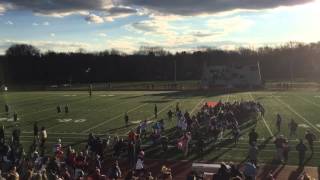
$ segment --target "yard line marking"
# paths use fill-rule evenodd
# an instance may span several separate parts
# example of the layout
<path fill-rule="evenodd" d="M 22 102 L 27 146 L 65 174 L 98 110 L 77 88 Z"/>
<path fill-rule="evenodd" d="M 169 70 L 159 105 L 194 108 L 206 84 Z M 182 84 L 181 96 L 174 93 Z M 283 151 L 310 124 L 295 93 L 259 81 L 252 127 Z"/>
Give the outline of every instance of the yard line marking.
<path fill-rule="evenodd" d="M 59 116 L 57 113 L 54 114 L 50 116 L 45 117 L 47 118 L 42 118 L 36 121 L 37 122 L 41 122 L 46 120 L 51 121 L 51 117 L 52 118 Z M 83 99 L 78 99 L 72 104 L 70 105 L 74 105 L 77 104 L 81 102 L 87 101 L 89 99 L 85 98 Z M 32 122 L 31 121 L 33 120 L 25 120 L 20 123 L 22 124 L 30 124 L 25 126 L 27 127 L 30 126 L 32 126 Z M 51 112 L 53 112 L 57 111 L 54 109 L 57 107 L 54 107 L 50 108 L 45 109 L 47 110 L 52 109 L 53 111 Z M 63 108 L 65 107 L 61 106 L 62 112 L 60 113 L 63 113 Z M 26 114 L 25 116 L 21 116 L 23 117 L 27 116 Z M 33 112 L 33 113 L 37 113 L 38 112 Z M 28 113 L 31 114 L 32 114 L 32 113 Z M 76 111 L 78 111 L 77 109 Z"/>
<path fill-rule="evenodd" d="M 297 97 L 303 100 L 304 101 L 309 103 L 318 107 L 320 107 L 320 105 L 313 102 L 307 99 L 300 96 L 294 95 Z"/>
<path fill-rule="evenodd" d="M 48 132 L 49 137 L 47 138 L 49 139 L 56 138 L 52 135 L 76 135 L 74 136 L 61 136 L 59 137 L 67 139 L 71 138 L 78 139 L 83 138 L 87 138 L 88 134 L 86 133 L 72 133 L 54 132 Z M 32 134 L 32 135 L 22 135 L 19 137 L 31 138 L 35 137 L 33 135 L 33 132 L 29 131 L 23 131 L 22 134 Z M 94 134 L 97 136 L 116 136 L 127 137 L 126 135 L 112 134 Z M 247 143 L 241 143 L 241 142 L 250 140 L 248 139 L 250 138 L 241 138 L 239 143 L 237 144 L 249 144 Z M 290 139 L 289 137 L 288 141 L 291 142 L 299 142 L 299 140 L 297 139 L 292 138 Z M 6 137 L 10 137 L 11 135 L 11 133 L 7 132 L 5 134 Z M 231 138 L 221 138 L 221 140 L 229 140 L 234 138 L 229 137 Z M 257 141 L 265 141 L 265 138 L 258 138 Z M 273 142 L 269 142 L 268 145 L 274 145 Z M 320 143 L 320 141 L 313 141 L 316 143 Z M 316 147 L 320 147 L 320 146 L 313 146 Z"/>
<path fill-rule="evenodd" d="M 175 99 L 175 101 L 171 103 L 163 108 L 157 113 L 158 115 L 171 106 L 177 101 Z M 150 119 L 154 117 L 154 115 L 151 115 L 151 116 L 146 119 Z"/>
<path fill-rule="evenodd" d="M 32 114 L 39 113 L 44 111 L 53 110 L 51 111 L 56 111 L 56 107 L 58 107 L 56 105 L 57 105 L 60 105 L 62 109 L 63 109 L 63 105 L 60 104 L 65 104 L 63 103 L 56 103 L 55 102 L 56 106 L 55 104 L 54 106 L 54 103 L 53 103 L 49 103 L 51 104 L 47 104 L 52 106 L 42 110 L 29 113 L 23 114 L 22 117 L 30 116 Z M 81 103 L 86 101 L 90 101 L 91 100 L 86 97 L 81 97 L 70 101 L 72 103 L 65 103 L 67 104 L 73 105 Z M 94 99 L 99 99 L 99 97 L 94 97 Z M 113 97 L 107 100 L 114 99 Z"/>
<path fill-rule="evenodd" d="M 192 115 L 199 105 L 202 104 L 203 100 L 204 101 L 204 98 L 200 100 L 199 103 L 197 103 L 191 111 L 190 114 Z"/>
<path fill-rule="evenodd" d="M 116 104 L 109 106 L 105 109 L 104 108 L 104 112 L 107 108 L 108 110 L 112 107 L 115 107 L 121 105 L 129 103 L 129 101 L 125 101 L 123 102 L 122 102 L 118 104 Z M 57 123 L 57 124 L 51 126 L 46 129 L 48 130 L 54 128 L 60 125 L 63 125 L 61 123 Z M 97 105 L 96 107 L 98 107 Z"/>
<path fill-rule="evenodd" d="M 174 104 L 177 100 L 174 101 L 160 110 L 158 113 L 159 114 L 169 107 Z M 153 115 L 152 115 L 147 118 L 147 119 L 151 119 L 155 116 Z M 132 130 L 127 131 L 125 134 L 122 135 L 125 136 Z M 150 124 L 150 122 L 154 122 L 153 119 L 152 121 L 148 121 L 147 124 Z"/>
<path fill-rule="evenodd" d="M 82 133 L 87 133 L 92 130 L 109 122 L 115 119 L 119 118 L 125 114 L 122 113 L 116 116 L 101 123 L 97 124 L 97 125 L 90 128 L 81 132 Z M 142 104 L 134 108 L 129 110 L 129 111 L 126 112 L 128 113 L 134 111 L 148 104 L 149 103 L 146 103 Z"/>
<path fill-rule="evenodd" d="M 51 117 L 52 118 L 59 118 L 59 116 L 56 112 L 54 115 L 50 116 L 49 116 L 46 118 L 37 120 L 37 122 L 41 122 L 45 120 L 52 121 Z M 75 101 L 72 105 L 74 105 L 79 103 L 83 101 L 90 101 L 93 99 L 82 98 L 84 99 L 79 99 Z M 58 123 L 57 124 L 53 125 L 48 128 L 47 129 L 47 130 L 55 127 L 62 124 Z M 129 103 L 129 100 L 128 102 L 123 102 L 109 107 L 113 107 L 121 104 Z M 96 109 L 96 107 L 104 105 L 103 103 L 99 103 L 99 104 L 94 106 Z M 82 108 L 81 110 L 77 109 L 74 111 L 72 111 L 72 113 L 82 111 Z M 26 125 L 26 127 L 31 126 L 33 125 L 29 123 L 28 124 L 30 125 Z M 99 97 L 94 97 L 94 99 L 99 99 Z M 25 122 L 30 122 L 28 121 L 22 121 Z M 114 97 L 110 98 L 110 99 L 114 99 L 112 98 Z M 63 112 L 63 109 L 62 110 Z"/>
<path fill-rule="evenodd" d="M 19 102 L 21 103 L 14 103 L 11 102 L 6 104 L 9 104 L 9 110 L 8 114 L 10 115 L 10 114 L 14 113 L 15 110 L 17 106 L 24 105 L 27 103 L 22 103 L 20 102 L 27 102 L 37 99 L 45 98 L 50 97 L 56 97 L 52 95 L 50 96 L 42 96 L 35 98 L 29 99 L 28 97 L 28 100 L 18 101 Z M 24 116 L 24 113 L 19 113 L 18 111 L 18 114 L 22 114 L 21 117 L 25 117 Z M 2 114 L 6 114 L 5 111 L 4 113 L 0 113 L 0 115 Z M 31 113 L 30 114 L 31 114 L 35 113 L 33 112 Z M 29 113 L 25 113 L 25 114 L 29 114 Z"/>
<path fill-rule="evenodd" d="M 219 150 L 227 150 L 240 151 L 247 152 L 248 150 L 248 148 L 238 147 L 219 147 Z M 73 144 L 77 142 L 62 141 L 62 146 L 64 147 L 69 144 Z M 263 152 L 275 152 L 275 150 L 273 149 L 261 149 L 258 151 Z M 20 142 L 25 143 L 31 143 L 34 141 L 32 140 L 20 140 Z M 141 147 L 145 148 L 154 146 L 152 145 L 144 144 L 146 145 L 141 145 Z M 78 144 L 87 144 L 86 140 L 80 140 L 83 142 L 78 142 Z M 48 144 L 52 144 L 57 142 L 56 141 L 47 141 Z M 169 148 L 176 148 L 176 146 L 172 145 L 168 145 Z M 291 151 L 288 153 L 292 153 L 295 154 L 299 152 L 295 151 Z M 313 152 L 316 154 L 320 154 L 320 152 Z"/>
<path fill-rule="evenodd" d="M 288 108 L 288 109 L 299 117 L 312 127 L 317 131 L 320 133 L 320 130 L 309 121 L 304 117 L 301 115 L 296 111 L 288 104 L 279 99 L 280 98 L 275 97 L 274 98 L 280 102 L 282 104 Z"/>
<path fill-rule="evenodd" d="M 226 102 L 229 102 L 230 94 L 228 94 Z"/>
<path fill-rule="evenodd" d="M 222 147 L 218 146 L 219 151 L 220 149 L 224 150 L 228 149 L 237 150 L 244 151 L 248 151 L 248 148 L 244 147 L 232 147 L 234 146 L 226 147 Z M 272 149 L 259 149 L 260 153 L 262 151 L 271 152 L 275 152 L 274 147 L 270 148 Z M 154 145 L 150 144 L 143 144 L 145 145 L 142 145 L 140 146 L 146 148 Z M 169 148 L 176 148 L 176 146 L 172 145 L 168 145 Z M 290 151 L 290 153 L 299 153 L 296 151 Z M 316 153 L 320 153 L 320 152 L 314 152 Z"/>
<path fill-rule="evenodd" d="M 82 135 L 87 136 L 88 134 L 89 133 L 84 133 L 68 132 L 52 132 L 48 131 L 47 133 L 51 135 Z M 33 131 L 22 131 L 21 134 L 33 134 Z M 10 135 L 13 133 L 9 132 L 4 133 Z M 104 134 L 94 134 L 97 135 L 106 135 Z M 23 135 L 20 136 L 23 137 Z"/>
<path fill-rule="evenodd" d="M 274 136 L 274 135 L 266 121 L 264 117 L 262 115 L 261 117 L 262 119 L 269 132 L 272 137 Z M 249 94 L 253 101 L 254 100 L 255 101 L 254 97 L 253 97 L 251 92 L 249 92 Z"/>

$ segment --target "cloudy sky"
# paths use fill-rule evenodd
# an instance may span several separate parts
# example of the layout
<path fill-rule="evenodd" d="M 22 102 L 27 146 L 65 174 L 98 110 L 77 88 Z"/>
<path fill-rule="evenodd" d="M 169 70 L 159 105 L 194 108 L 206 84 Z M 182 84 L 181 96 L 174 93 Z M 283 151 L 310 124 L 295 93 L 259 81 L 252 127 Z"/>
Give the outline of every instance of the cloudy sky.
<path fill-rule="evenodd" d="M 213 47 L 227 49 L 234 49 L 242 46 L 249 47 L 257 47 L 263 45 L 275 45 L 284 43 L 289 41 L 310 42 L 320 41 L 320 0 L 0 0 L 0 54 L 3 54 L 6 48 L 15 43 L 26 43 L 34 45 L 44 51 L 50 50 L 61 51 L 75 51 L 81 48 L 90 51 L 99 51 L 113 48 L 130 53 L 136 50 L 141 46 L 160 46 L 171 51 L 191 50 L 201 47 Z"/>

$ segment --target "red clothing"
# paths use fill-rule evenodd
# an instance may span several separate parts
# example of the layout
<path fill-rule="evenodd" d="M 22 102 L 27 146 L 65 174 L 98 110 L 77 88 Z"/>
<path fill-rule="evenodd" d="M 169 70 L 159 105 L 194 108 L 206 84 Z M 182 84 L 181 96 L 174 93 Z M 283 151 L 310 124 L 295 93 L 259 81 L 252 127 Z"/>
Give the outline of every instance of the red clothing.
<path fill-rule="evenodd" d="M 129 132 L 128 136 L 128 140 L 131 141 L 135 142 L 136 140 L 136 133 L 132 131 L 130 132 Z"/>

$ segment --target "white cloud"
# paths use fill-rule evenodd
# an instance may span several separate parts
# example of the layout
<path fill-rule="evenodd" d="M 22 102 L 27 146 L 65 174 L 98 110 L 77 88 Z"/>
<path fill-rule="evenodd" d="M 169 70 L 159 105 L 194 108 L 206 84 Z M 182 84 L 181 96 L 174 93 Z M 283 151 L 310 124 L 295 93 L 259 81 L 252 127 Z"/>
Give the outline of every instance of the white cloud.
<path fill-rule="evenodd" d="M 5 24 L 9 25 L 13 25 L 14 23 L 13 22 L 9 20 L 10 21 L 5 22 Z"/>
<path fill-rule="evenodd" d="M 106 9 L 106 15 L 104 16 L 104 20 L 110 22 L 114 21 L 115 19 L 124 18 L 132 15 L 138 13 L 138 10 L 130 7 L 120 6 L 115 6 L 108 9 Z"/>
<path fill-rule="evenodd" d="M 29 10 L 39 15 L 47 15 L 51 16 L 60 17 L 67 16 L 73 14 L 79 14 L 79 12 L 83 12 L 84 11 L 88 12 L 95 11 L 103 11 L 113 6 L 113 0 L 53 0 L 55 1 L 51 0 L 50 1 L 46 0 L 1 0 L 1 2 L 8 4 L 9 4 L 14 8 L 16 9 Z"/>
<path fill-rule="evenodd" d="M 97 15 L 93 14 L 89 14 L 89 15 L 85 17 L 85 19 L 89 24 L 92 23 L 99 24 L 104 22 L 104 19 L 101 17 Z"/>
<path fill-rule="evenodd" d="M 49 26 L 50 24 L 50 23 L 46 21 L 46 22 L 41 23 L 45 26 Z"/>
<path fill-rule="evenodd" d="M 151 19 L 147 20 L 144 20 L 133 23 L 129 25 L 126 25 L 126 29 L 130 31 L 131 31 L 144 34 L 145 35 L 151 35 L 155 36 L 164 35 L 169 36 L 177 34 L 174 30 L 176 27 L 170 25 L 170 21 L 171 22 L 178 19 L 167 16 L 151 16 Z"/>
<path fill-rule="evenodd" d="M 35 22 L 31 24 L 34 26 L 38 26 L 39 24 Z"/>
<path fill-rule="evenodd" d="M 275 8 L 281 6 L 291 6 L 298 5 L 311 2 L 315 0 L 201 0 L 201 2 L 198 0 L 137 0 L 120 0 L 124 5 L 145 8 L 152 10 L 159 13 L 166 14 L 172 14 L 187 15 L 212 14 L 229 11 L 237 9 L 249 9 L 255 10 Z"/>
<path fill-rule="evenodd" d="M 212 29 L 217 32 L 219 30 L 225 34 L 233 32 L 236 32 L 243 31 L 247 29 L 254 24 L 253 23 L 251 20 L 249 20 L 245 19 L 239 16 L 234 16 L 236 17 L 224 18 L 217 19 L 213 18 L 211 19 L 206 22 L 208 27 L 208 28 Z"/>
<path fill-rule="evenodd" d="M 109 40 L 106 41 L 106 45 L 108 49 L 116 49 L 122 52 L 131 53 L 137 50 L 140 46 L 140 45 L 136 38 L 126 37 L 121 37 L 121 38 Z"/>
<path fill-rule="evenodd" d="M 6 10 L 7 9 L 3 6 L 5 5 L 0 4 L 0 15 L 4 15 L 3 14 Z"/>
<path fill-rule="evenodd" d="M 170 49 L 179 49 L 189 47 L 193 47 L 201 45 L 210 44 L 217 41 L 222 41 L 231 34 L 235 32 L 241 32 L 246 30 L 253 25 L 252 21 L 239 16 L 231 16 L 221 17 L 221 15 L 217 16 L 214 15 L 202 17 L 202 19 L 196 19 L 195 17 L 171 16 L 163 16 L 155 14 L 150 14 L 151 19 L 147 20 L 139 21 L 125 26 L 127 30 L 137 33 L 140 33 L 147 37 L 148 41 L 143 42 L 149 46 L 156 46 L 167 47 Z M 200 25 L 196 25 L 193 23 L 198 23 L 201 22 Z"/>
<path fill-rule="evenodd" d="M 79 50 L 80 48 L 85 49 L 94 49 L 92 45 L 86 43 L 78 42 L 58 41 L 29 41 L 31 40 L 26 41 L 8 40 L 1 41 L 0 39 L 0 54 L 4 54 L 5 50 L 13 44 L 29 44 L 34 46 L 38 48 L 42 51 L 48 51 L 48 50 L 60 52 L 73 52 Z"/>
<path fill-rule="evenodd" d="M 57 35 L 54 33 L 50 33 L 51 38 L 52 37 L 55 37 Z"/>
<path fill-rule="evenodd" d="M 98 36 L 103 37 L 107 37 L 107 34 L 103 33 L 99 33 Z"/>

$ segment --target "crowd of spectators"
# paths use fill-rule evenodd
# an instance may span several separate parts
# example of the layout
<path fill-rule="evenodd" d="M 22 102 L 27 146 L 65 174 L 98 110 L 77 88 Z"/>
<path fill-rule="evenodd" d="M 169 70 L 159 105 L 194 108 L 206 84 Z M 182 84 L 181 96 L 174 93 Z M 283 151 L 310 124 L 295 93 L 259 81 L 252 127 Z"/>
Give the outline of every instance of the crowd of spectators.
<path fill-rule="evenodd" d="M 108 137 L 104 139 L 91 133 L 89 134 L 86 146 L 80 148 L 76 150 L 71 146 L 65 146 L 60 138 L 52 145 L 47 142 L 48 135 L 45 127 L 38 128 L 38 124 L 34 123 L 33 141 L 27 150 L 22 144 L 20 139 L 21 129 L 16 125 L 12 130 L 12 135 L 9 137 L 5 135 L 5 128 L 3 125 L 0 130 L 0 180 L 4 178 L 9 179 L 24 179 L 29 180 L 62 179 L 66 180 L 73 179 L 90 179 L 94 180 L 107 179 L 173 179 L 171 169 L 165 166 L 159 169 L 159 174 L 155 178 L 144 163 L 145 151 L 142 145 L 144 141 L 151 140 L 153 146 L 160 144 L 163 151 L 167 151 L 170 145 L 182 151 L 186 157 L 191 152 L 190 148 L 196 147 L 202 155 L 207 144 L 224 140 L 224 133 L 231 132 L 235 146 L 241 135 L 241 125 L 248 123 L 255 123 L 258 116 L 264 116 L 265 111 L 263 106 L 259 103 L 254 101 L 236 101 L 232 103 L 220 101 L 216 103 L 205 103 L 197 113 L 182 112 L 178 103 L 175 111 L 169 110 L 167 114 L 168 116 L 168 121 L 161 119 L 154 122 L 147 120 L 142 120 L 137 127 L 132 129 L 126 137 Z M 258 149 L 257 144 L 258 134 L 253 128 L 249 135 L 249 141 L 248 158 L 242 169 L 233 164 L 228 165 L 223 162 L 217 173 L 213 175 L 213 179 L 254 179 L 257 174 L 258 158 Z M 276 154 L 276 158 L 281 161 L 287 161 L 288 155 L 285 147 L 287 140 L 282 136 L 275 138 Z M 171 122 L 175 113 L 176 119 L 176 125 L 175 132 L 177 139 L 171 139 L 165 135 L 166 126 L 165 122 Z M 295 147 L 303 159 L 307 149 L 302 141 Z M 127 160 L 126 167 L 120 168 L 119 162 L 126 158 Z M 197 173 L 193 172 L 186 178 L 190 179 L 198 177 Z M 125 113 L 125 126 L 129 126 L 129 117 Z M 155 117 L 157 117 L 157 109 L 155 105 Z M 309 131 L 308 137 L 313 138 Z M 272 180 L 272 173 L 268 179 Z M 125 174 L 122 172 L 125 168 Z"/>

